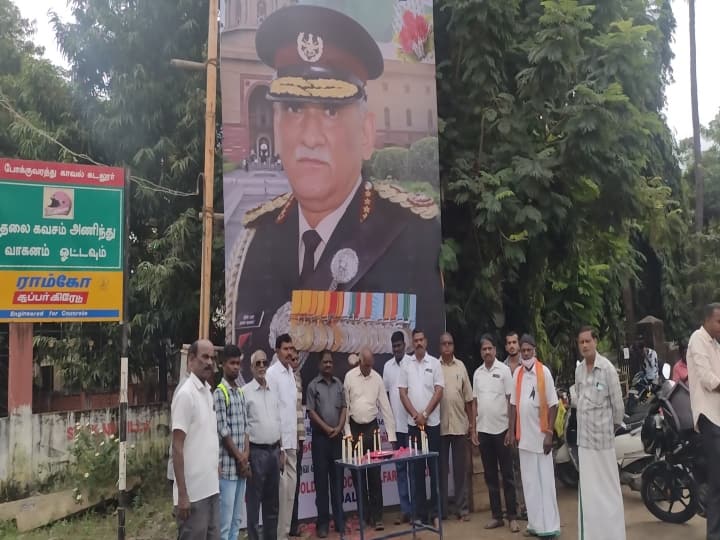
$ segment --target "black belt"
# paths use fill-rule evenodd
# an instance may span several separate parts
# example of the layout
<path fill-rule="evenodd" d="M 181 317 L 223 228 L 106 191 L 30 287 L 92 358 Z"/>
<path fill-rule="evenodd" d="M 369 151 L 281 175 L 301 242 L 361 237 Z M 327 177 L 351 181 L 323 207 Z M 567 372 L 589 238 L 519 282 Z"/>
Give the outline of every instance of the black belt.
<path fill-rule="evenodd" d="M 250 447 L 253 448 L 265 450 L 272 450 L 276 449 L 280 447 L 280 442 L 278 442 L 271 444 L 259 444 L 251 442 L 250 443 Z"/>

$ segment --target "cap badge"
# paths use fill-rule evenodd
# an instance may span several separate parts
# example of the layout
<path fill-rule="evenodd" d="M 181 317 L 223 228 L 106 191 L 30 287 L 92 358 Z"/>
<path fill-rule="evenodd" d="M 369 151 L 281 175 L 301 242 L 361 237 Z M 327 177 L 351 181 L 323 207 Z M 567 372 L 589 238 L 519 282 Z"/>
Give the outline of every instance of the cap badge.
<path fill-rule="evenodd" d="M 315 63 L 321 59 L 323 52 L 324 43 L 322 37 L 311 34 L 307 34 L 304 32 L 298 33 L 297 42 L 297 50 L 300 57 L 304 62 Z"/>

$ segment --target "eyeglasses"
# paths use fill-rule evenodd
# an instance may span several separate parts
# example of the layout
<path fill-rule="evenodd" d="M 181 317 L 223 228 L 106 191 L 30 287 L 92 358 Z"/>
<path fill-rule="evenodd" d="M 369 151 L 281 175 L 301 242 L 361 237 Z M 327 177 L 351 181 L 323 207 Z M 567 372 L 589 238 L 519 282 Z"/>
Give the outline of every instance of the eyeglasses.
<path fill-rule="evenodd" d="M 267 361 L 256 361 L 254 365 L 256 366 L 254 367 L 263 367 L 267 366 Z"/>

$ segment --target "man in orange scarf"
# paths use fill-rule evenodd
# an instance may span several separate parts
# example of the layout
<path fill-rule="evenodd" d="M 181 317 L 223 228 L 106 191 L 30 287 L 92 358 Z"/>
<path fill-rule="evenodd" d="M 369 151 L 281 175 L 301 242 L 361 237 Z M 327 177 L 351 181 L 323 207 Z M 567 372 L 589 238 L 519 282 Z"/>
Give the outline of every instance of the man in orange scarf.
<path fill-rule="evenodd" d="M 511 445 L 517 445 L 519 449 L 522 482 L 528 517 L 528 527 L 523 536 L 551 537 L 560 536 L 560 520 L 556 494 L 552 450 L 552 431 L 557 411 L 558 400 L 551 371 L 537 359 L 535 353 L 535 342 L 532 336 L 525 334 L 520 339 L 521 365 L 514 373 L 512 391 L 510 399 L 510 412 L 508 438 Z"/>

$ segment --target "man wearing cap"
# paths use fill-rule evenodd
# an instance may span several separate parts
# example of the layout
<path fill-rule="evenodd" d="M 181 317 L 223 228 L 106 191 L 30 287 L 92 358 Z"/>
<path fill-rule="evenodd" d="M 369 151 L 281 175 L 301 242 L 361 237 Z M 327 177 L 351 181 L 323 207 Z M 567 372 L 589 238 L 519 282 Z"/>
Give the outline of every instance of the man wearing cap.
<path fill-rule="evenodd" d="M 417 294 L 417 321 L 437 336 L 441 331 L 443 298 L 438 263 L 440 236 L 437 206 L 429 196 L 414 195 L 387 183 L 375 184 L 362 177 L 362 163 L 373 155 L 376 134 L 374 115 L 368 111 L 366 81 L 380 77 L 385 66 L 379 47 L 365 28 L 350 17 L 332 9 L 309 5 L 294 5 L 272 12 L 256 31 L 256 49 L 260 60 L 276 71 L 267 96 L 274 104 L 274 130 L 279 153 L 292 191 L 262 205 L 244 215 L 244 231 L 233 249 L 229 299 L 235 343 L 251 341 L 253 346 L 268 348 L 277 334 L 289 331 L 289 306 L 292 290 L 318 290 L 399 292 Z"/>
<path fill-rule="evenodd" d="M 508 441 L 511 446 L 518 445 L 522 480 L 528 517 L 528 525 L 524 536 L 556 537 L 560 535 L 560 519 L 556 495 L 552 449 L 552 430 L 556 419 L 558 401 L 553 378 L 549 369 L 535 357 L 535 339 L 526 333 L 520 340 L 521 366 L 517 368 L 514 374 L 510 397 L 510 413 L 508 435 Z"/>

